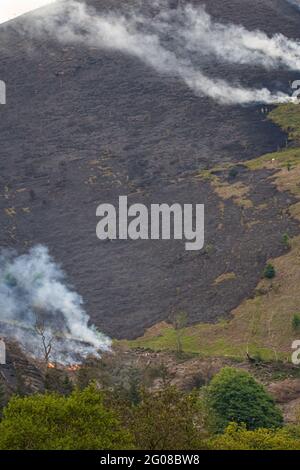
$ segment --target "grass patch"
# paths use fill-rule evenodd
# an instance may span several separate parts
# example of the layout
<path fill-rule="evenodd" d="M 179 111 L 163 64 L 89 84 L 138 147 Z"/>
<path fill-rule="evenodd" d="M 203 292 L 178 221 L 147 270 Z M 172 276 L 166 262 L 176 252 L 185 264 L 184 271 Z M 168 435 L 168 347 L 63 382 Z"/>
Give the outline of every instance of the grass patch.
<path fill-rule="evenodd" d="M 220 284 L 224 282 L 236 279 L 236 274 L 233 272 L 227 272 L 229 273 L 224 273 L 219 276 L 215 279 L 213 284 L 216 285 Z"/>
<path fill-rule="evenodd" d="M 254 342 L 248 344 L 241 338 L 233 337 L 232 333 L 233 329 L 230 321 L 213 324 L 199 324 L 184 328 L 182 338 L 183 352 L 204 357 L 224 357 L 241 361 L 245 359 L 247 350 L 252 357 L 258 357 L 265 361 L 274 360 L 274 353 L 271 348 L 265 347 L 258 342 Z M 170 324 L 162 326 L 158 335 L 151 335 L 151 329 L 147 330 L 144 336 L 135 340 L 129 341 L 122 341 L 123 344 L 130 348 L 136 349 L 137 348 L 149 349 L 155 351 L 176 351 L 176 333 L 174 329 Z M 279 354 L 280 359 L 284 357 L 284 354 Z"/>
<path fill-rule="evenodd" d="M 231 164 L 226 165 L 228 166 L 218 167 L 211 170 L 204 170 L 195 176 L 196 180 L 199 178 L 203 180 L 209 181 L 215 192 L 221 199 L 225 200 L 232 199 L 233 202 L 238 205 L 245 208 L 253 207 L 253 203 L 250 199 L 246 197 L 251 189 L 241 182 L 231 183 L 226 181 L 222 181 L 220 177 L 218 176 L 218 172 L 223 173 L 226 171 L 230 170 Z"/>
<path fill-rule="evenodd" d="M 289 139 L 293 140 L 300 143 L 300 115 L 299 106 L 291 103 L 279 106 L 269 113 L 268 117 L 275 123 L 280 126 L 283 130 L 287 132 L 289 136 Z"/>
<path fill-rule="evenodd" d="M 225 182 L 218 181 L 214 180 L 212 185 L 216 194 L 221 198 L 225 200 L 232 199 L 234 203 L 240 206 L 247 208 L 252 207 L 253 205 L 252 201 L 246 197 L 248 195 L 250 188 L 243 184 L 244 183 L 239 182 L 232 184 Z"/>

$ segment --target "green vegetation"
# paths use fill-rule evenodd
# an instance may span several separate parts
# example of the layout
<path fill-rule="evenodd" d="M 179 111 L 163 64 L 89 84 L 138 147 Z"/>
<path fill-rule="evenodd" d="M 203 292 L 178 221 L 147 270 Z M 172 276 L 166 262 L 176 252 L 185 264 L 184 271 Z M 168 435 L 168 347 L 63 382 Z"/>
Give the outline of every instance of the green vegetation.
<path fill-rule="evenodd" d="M 300 331 L 300 315 L 298 314 L 294 314 L 292 321 L 292 326 L 293 330 L 297 332 Z"/>
<path fill-rule="evenodd" d="M 135 441 L 138 448 L 150 450 L 162 450 L 166 449 L 173 450 L 180 449 L 184 450 L 193 449 L 199 449 L 203 447 L 203 440 L 207 434 L 204 429 L 205 417 L 205 412 L 198 393 L 185 394 L 174 387 L 168 387 L 153 394 L 143 390 L 140 403 L 129 411 L 129 426 L 135 437 Z"/>
<path fill-rule="evenodd" d="M 57 450 L 96 449 L 115 450 L 138 449 L 151 450 L 248 449 L 252 450 L 275 449 L 300 449 L 300 428 L 298 412 L 295 413 L 296 424 L 292 427 L 282 426 L 282 416 L 263 387 L 247 372 L 226 367 L 213 378 L 208 386 L 203 386 L 190 392 L 182 392 L 175 387 L 166 385 L 154 391 L 139 386 L 134 403 L 118 388 L 97 388 L 103 384 L 93 383 L 83 390 L 77 389 L 67 396 L 59 393 L 36 394 L 28 397 L 13 396 L 5 408 L 0 424 L 0 450 Z"/>
<path fill-rule="evenodd" d="M 117 390 L 101 391 L 92 384 L 82 391 L 77 390 L 66 396 L 55 393 L 39 394 L 27 397 L 13 397 L 5 409 L 3 417 L 0 423 L 0 450 L 56 450 L 99 449 L 120 450 L 137 448 L 150 450 L 171 449 L 200 449 L 203 445 L 203 441 L 208 435 L 204 428 L 206 418 L 202 400 L 197 392 L 189 393 L 182 393 L 174 387 L 167 387 L 154 393 L 140 388 L 138 403 L 133 403 L 126 400 Z"/>
<path fill-rule="evenodd" d="M 285 104 L 275 108 L 274 110 L 270 112 L 268 116 L 272 121 L 278 125 L 285 131 L 289 134 L 289 139 L 298 142 L 296 143 L 300 142 L 300 113 L 297 105 L 291 104 Z"/>
<path fill-rule="evenodd" d="M 184 328 L 182 332 L 181 340 L 183 352 L 187 354 L 196 354 L 202 356 L 225 357 L 238 360 L 243 360 L 246 356 L 247 345 L 246 344 L 248 331 L 243 332 L 239 335 L 235 330 L 231 330 L 232 323 L 230 321 L 221 321 L 216 324 L 199 324 Z M 124 345 L 133 349 L 138 348 L 149 349 L 155 351 L 177 351 L 177 340 L 176 333 L 172 325 L 163 323 L 157 326 L 159 333 L 155 330 L 149 329 L 144 336 L 135 340 L 120 342 Z M 268 361 L 274 359 L 274 354 L 270 347 L 262 347 L 253 338 L 253 342 L 248 342 L 248 351 L 251 356 L 255 356 L 259 355 L 263 360 Z"/>
<path fill-rule="evenodd" d="M 43 450 L 64 449 L 68 450 L 79 449 L 129 449 L 133 447 L 132 439 L 130 433 L 122 427 L 115 411 L 105 408 L 103 394 L 91 385 L 83 391 L 75 391 L 68 397 L 56 394 L 35 395 L 23 398 L 17 396 L 12 398 L 4 411 L 2 420 L 0 424 L 0 450 L 29 450 Z"/>
<path fill-rule="evenodd" d="M 247 430 L 244 425 L 238 425 L 235 423 L 231 423 L 226 429 L 224 433 L 215 437 L 214 437 L 207 441 L 207 447 L 212 450 L 300 450 L 300 441 L 292 436 L 287 429 L 274 430 L 261 428 L 254 430 Z"/>
<path fill-rule="evenodd" d="M 274 266 L 270 263 L 268 263 L 265 268 L 263 273 L 263 277 L 267 279 L 273 279 L 275 277 L 276 273 Z"/>
<path fill-rule="evenodd" d="M 233 179 L 238 175 L 238 171 L 237 168 L 233 167 L 231 169 L 230 167 L 229 173 L 229 177 Z"/>
<path fill-rule="evenodd" d="M 262 385 L 258 384 L 248 372 L 226 367 L 213 378 L 208 388 L 207 398 L 210 406 L 216 414 L 217 431 L 221 432 L 227 427 L 230 422 L 235 422 L 239 424 L 245 424 L 247 429 L 268 428 L 277 428 L 282 425 L 283 419 L 273 400 L 264 389 Z"/>
<path fill-rule="evenodd" d="M 140 381 L 139 372 L 133 368 L 130 374 L 126 373 L 126 389 L 123 383 L 122 371 L 118 370 L 118 385 L 113 387 L 104 369 L 99 366 L 97 381 L 101 389 L 89 384 L 92 377 L 91 371 L 83 368 L 79 370 L 76 384 L 55 371 L 47 373 L 46 382 L 47 393 L 26 397 L 14 396 L 4 408 L 0 423 L 0 449 L 147 449 L 151 450 L 170 449 L 220 449 L 231 450 L 300 449 L 300 420 L 295 411 L 295 426 L 283 426 L 281 413 L 265 389 L 248 372 L 227 367 L 214 376 L 209 384 L 187 394 L 168 386 L 164 370 L 156 371 L 159 387 L 150 392 L 145 381 Z M 282 234 L 282 243 L 287 249 L 283 256 L 270 260 L 252 297 L 243 301 L 232 313 L 230 319 L 211 324 L 186 325 L 186 315 L 177 315 L 172 324 L 162 323 L 147 331 L 141 338 L 123 343 L 127 347 L 174 351 L 183 355 L 187 353 L 209 356 L 253 360 L 257 374 L 258 362 L 271 361 L 279 365 L 281 360 L 288 361 L 291 353 L 290 347 L 300 326 L 300 301 L 299 282 L 300 237 L 290 238 L 288 234 Z M 270 170 L 270 177 L 279 191 L 288 191 L 299 200 L 288 208 L 289 214 L 300 221 L 300 147 L 293 146 L 243 163 L 249 171 Z M 220 168 L 201 172 L 196 178 L 206 178 L 222 200 L 231 199 L 242 208 L 253 208 L 250 189 L 239 181 L 236 169 L 228 164 Z M 289 133 L 289 139 L 300 145 L 300 106 L 284 105 L 272 111 L 269 117 Z M 234 281 L 236 273 L 224 272 L 213 282 L 217 284 Z M 222 181 L 218 176 L 222 171 L 234 181 Z M 210 255 L 215 248 L 207 245 L 205 254 Z M 7 284 L 15 282 L 8 276 Z M 278 368 L 278 379 L 282 373 Z"/>
<path fill-rule="evenodd" d="M 290 243 L 290 238 L 288 234 L 289 233 L 284 233 L 282 236 L 282 242 L 283 244 L 287 249 L 290 248 L 291 244 Z"/>

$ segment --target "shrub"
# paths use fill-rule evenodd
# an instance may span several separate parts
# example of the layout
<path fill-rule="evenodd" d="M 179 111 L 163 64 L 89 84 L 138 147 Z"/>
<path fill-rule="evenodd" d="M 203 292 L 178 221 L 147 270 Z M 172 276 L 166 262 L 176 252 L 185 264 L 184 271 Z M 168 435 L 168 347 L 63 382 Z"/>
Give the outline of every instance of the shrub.
<path fill-rule="evenodd" d="M 270 279 L 274 278 L 276 274 L 276 272 L 274 266 L 270 263 L 268 264 L 267 264 L 264 270 L 263 275 L 265 278 Z"/>
<path fill-rule="evenodd" d="M 223 431 L 230 422 L 235 422 L 240 424 L 244 423 L 248 429 L 254 429 L 262 427 L 267 428 L 273 428 L 280 427 L 283 421 L 282 416 L 271 397 L 265 390 L 263 386 L 256 382 L 254 378 L 247 372 L 228 367 L 226 367 L 219 372 L 212 380 L 207 390 L 207 396 L 208 404 L 214 412 L 216 416 L 216 431 Z"/>
<path fill-rule="evenodd" d="M 231 423 L 226 429 L 224 433 L 207 441 L 207 448 L 215 450 L 300 450 L 300 440 L 293 438 L 285 429 L 273 430 L 262 428 L 254 430 L 247 430 L 245 426 L 240 426 L 235 423 Z"/>
<path fill-rule="evenodd" d="M 290 247 L 290 238 L 288 234 L 286 233 L 285 232 L 282 236 L 282 242 L 285 247 L 288 248 Z"/>
<path fill-rule="evenodd" d="M 238 171 L 236 167 L 232 167 L 231 169 L 230 167 L 229 174 L 229 178 L 233 179 L 236 178 L 237 174 L 238 176 Z"/>
<path fill-rule="evenodd" d="M 300 315 L 298 314 L 294 314 L 292 321 L 292 327 L 294 331 L 299 331 L 300 329 Z"/>

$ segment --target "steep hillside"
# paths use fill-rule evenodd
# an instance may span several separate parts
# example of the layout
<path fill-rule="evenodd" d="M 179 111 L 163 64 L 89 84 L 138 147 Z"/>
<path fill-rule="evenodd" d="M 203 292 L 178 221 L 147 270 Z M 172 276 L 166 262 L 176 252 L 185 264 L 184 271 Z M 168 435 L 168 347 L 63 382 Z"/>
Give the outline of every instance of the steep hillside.
<path fill-rule="evenodd" d="M 226 171 L 219 175 L 223 185 L 218 192 L 207 179 L 197 177 L 221 164 L 243 162 L 285 146 L 287 135 L 268 119 L 260 104 L 248 106 L 232 105 L 226 106 L 193 92 L 180 77 L 159 72 L 132 55 L 118 51 L 75 43 L 64 43 L 48 35 L 34 34 L 29 16 L 0 27 L 0 78 L 7 82 L 7 105 L 0 107 L 0 223 L 0 246 L 16 248 L 21 253 L 37 243 L 46 244 L 55 258 L 63 267 L 76 289 L 82 296 L 92 320 L 102 331 L 116 338 L 136 338 L 155 323 L 168 319 L 172 311 L 186 310 L 190 323 L 213 322 L 227 315 L 246 298 L 253 294 L 267 260 L 286 253 L 281 236 L 287 232 L 292 236 L 299 234 L 299 224 L 286 212 L 293 196 L 277 189 L 269 178 L 274 172 L 273 168 L 261 168 L 254 173 L 247 171 L 247 166 L 237 166 L 234 180 Z M 204 203 L 206 207 L 206 246 L 202 252 L 185 252 L 183 243 L 170 241 L 128 241 L 100 242 L 96 237 L 96 207 L 103 202 L 115 203 L 120 195 L 128 195 L 130 202 Z M 208 11 L 219 21 L 240 23 L 252 30 L 259 28 L 269 34 L 282 33 L 289 37 L 299 38 L 299 12 L 283 0 L 226 1 L 211 0 L 206 2 Z M 289 81 L 297 77 L 294 71 L 266 70 L 259 66 L 235 65 L 206 60 L 205 73 L 251 87 L 269 86 L 272 90 L 289 92 Z M 110 9 L 122 10 L 140 2 L 90 1 L 101 13 Z M 156 14 L 153 2 L 143 2 L 142 12 L 150 17 Z M 219 282 L 226 273 L 233 273 L 226 282 Z M 181 2 L 169 1 L 172 8 Z"/>
<path fill-rule="evenodd" d="M 274 266 L 276 274 L 273 279 L 261 279 L 251 297 L 243 302 L 233 311 L 230 319 L 226 321 L 221 321 L 214 325 L 200 324 L 182 330 L 182 343 L 185 351 L 196 353 L 206 356 L 222 356 L 242 358 L 248 353 L 261 359 L 274 360 L 282 359 L 290 361 L 293 341 L 299 337 L 299 330 L 295 321 L 298 317 L 300 309 L 299 280 L 300 273 L 299 266 L 300 240 L 299 236 L 294 237 L 288 232 L 282 235 L 282 244 L 285 248 L 286 253 L 269 261 Z M 290 139 L 295 142 L 291 148 L 268 154 L 245 163 L 245 173 L 250 177 L 264 169 L 269 172 L 268 181 L 281 192 L 288 192 L 290 196 L 289 206 L 285 211 L 289 217 L 299 220 L 300 198 L 299 184 L 300 158 L 299 138 L 300 122 L 300 110 L 298 105 L 286 105 L 276 109 L 270 114 L 270 118 L 289 132 Z M 150 329 L 143 337 L 131 343 L 132 348 L 139 347 L 172 350 L 176 349 L 176 332 L 170 324 L 160 324 Z M 225 198 L 230 197 L 238 203 L 241 197 L 232 190 L 233 186 L 224 185 L 223 178 L 223 173 L 231 170 L 229 166 L 224 170 L 219 169 L 216 177 L 216 171 L 202 173 L 198 177 L 209 179 L 214 190 Z M 230 283 L 232 278 L 228 273 L 216 281 L 221 285 Z M 278 204 L 276 195 L 269 203 L 272 207 Z M 262 211 L 266 210 L 268 203 L 260 207 Z M 253 223 L 255 227 L 261 221 L 257 220 Z"/>

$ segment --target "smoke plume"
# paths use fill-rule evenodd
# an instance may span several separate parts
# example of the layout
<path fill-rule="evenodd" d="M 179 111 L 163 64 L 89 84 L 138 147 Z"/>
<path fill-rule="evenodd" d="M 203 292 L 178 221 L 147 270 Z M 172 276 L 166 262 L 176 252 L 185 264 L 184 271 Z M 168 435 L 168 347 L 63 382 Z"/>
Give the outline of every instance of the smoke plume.
<path fill-rule="evenodd" d="M 288 2 L 289 3 L 295 6 L 300 9 L 300 0 L 287 0 Z"/>
<path fill-rule="evenodd" d="M 43 358 L 44 351 L 42 341 L 38 333 L 42 327 L 46 343 L 52 342 L 51 360 L 71 364 L 91 355 L 98 356 L 101 350 L 108 350 L 110 346 L 110 339 L 98 332 L 95 327 L 89 325 L 89 318 L 83 307 L 83 300 L 77 293 L 67 287 L 64 274 L 60 267 L 54 262 L 45 246 L 38 245 L 34 247 L 26 254 L 19 256 L 13 251 L 3 250 L 0 255 L 0 331 L 3 336 L 7 336 L 18 341 L 25 350 L 37 358 Z"/>
<path fill-rule="evenodd" d="M 196 8 L 190 5 L 174 10 L 170 10 L 159 14 L 155 21 L 151 22 L 154 29 L 165 35 L 173 33 L 177 39 L 177 48 L 182 50 L 209 56 L 214 55 L 221 61 L 236 64 L 249 64 L 261 66 L 267 69 L 276 68 L 281 66 L 293 70 L 299 70 L 300 66 L 300 42 L 290 40 L 281 34 L 276 34 L 272 37 L 269 37 L 264 33 L 258 30 L 254 31 L 249 31 L 242 26 L 231 24 L 225 24 L 214 22 L 210 15 L 201 7 Z"/>
<path fill-rule="evenodd" d="M 292 97 L 282 92 L 273 92 L 266 88 L 252 89 L 244 87 L 237 82 L 231 84 L 222 79 L 208 76 L 201 69 L 201 58 L 214 55 L 220 61 L 236 64 L 246 64 L 257 65 L 268 68 L 284 67 L 295 70 L 300 70 L 300 43 L 289 39 L 280 34 L 270 37 L 259 31 L 251 32 L 239 25 L 215 23 L 203 8 L 195 8 L 190 5 L 175 10 L 164 7 L 164 3 L 159 2 L 159 13 L 155 15 L 143 15 L 140 11 L 128 9 L 122 13 L 101 13 L 81 2 L 71 0 L 66 2 L 59 2 L 47 16 L 39 12 L 33 15 L 28 28 L 31 34 L 50 34 L 63 43 L 85 44 L 89 46 L 116 50 L 136 57 L 160 73 L 180 77 L 196 94 L 207 96 L 223 104 L 278 103 L 293 101 Z"/>

